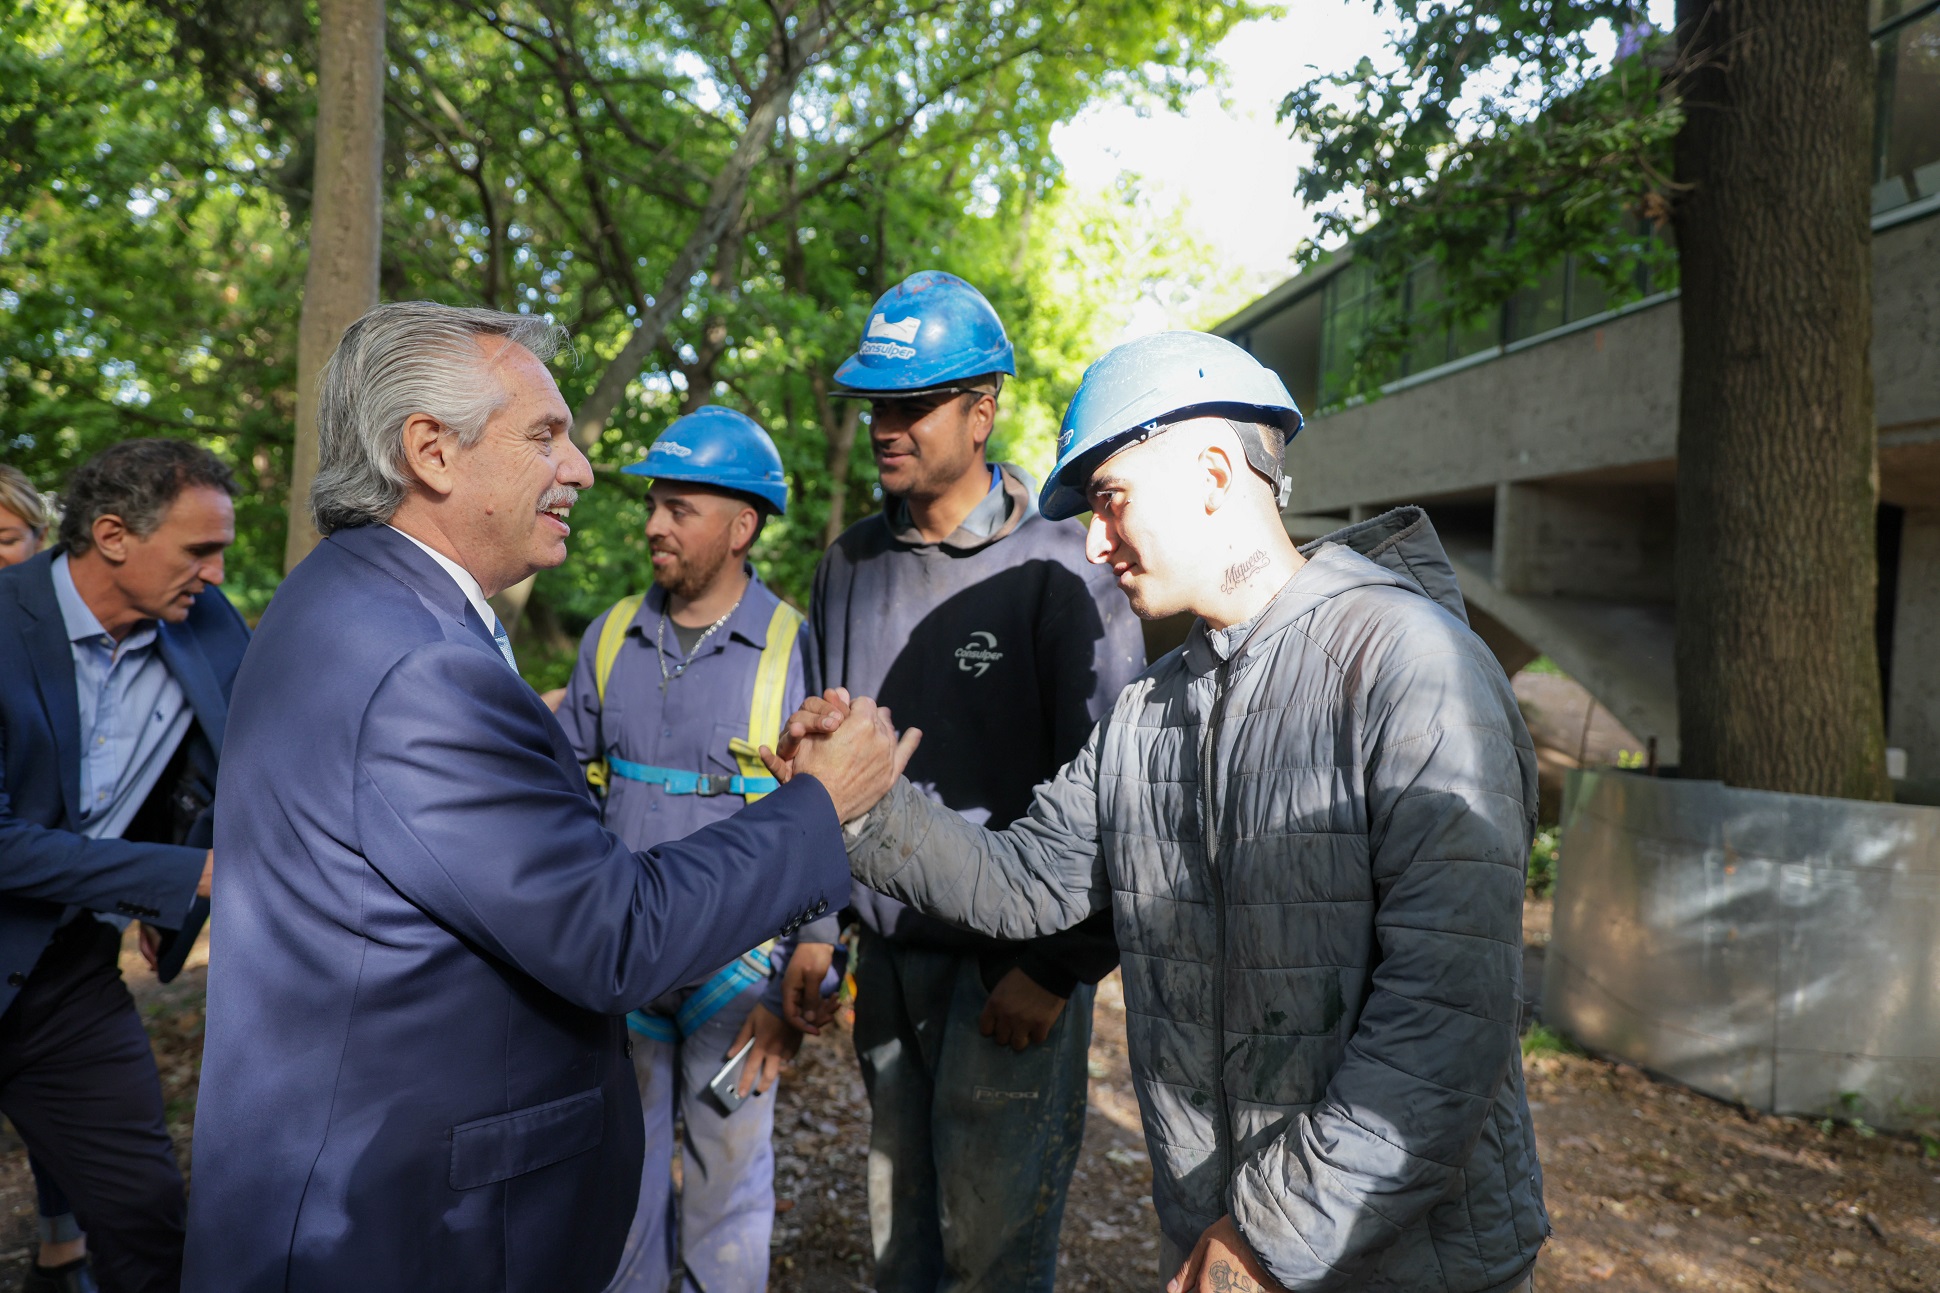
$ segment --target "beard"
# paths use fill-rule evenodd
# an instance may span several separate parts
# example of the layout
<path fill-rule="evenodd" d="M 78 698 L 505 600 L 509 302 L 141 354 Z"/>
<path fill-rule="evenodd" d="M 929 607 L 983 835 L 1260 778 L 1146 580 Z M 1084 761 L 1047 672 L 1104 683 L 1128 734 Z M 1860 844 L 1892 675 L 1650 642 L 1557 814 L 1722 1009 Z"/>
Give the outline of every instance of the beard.
<path fill-rule="evenodd" d="M 655 581 L 672 597 L 689 602 L 704 594 L 727 564 L 731 555 L 727 544 L 723 544 L 703 551 L 688 550 L 675 555 L 675 561 L 665 570 L 655 570 Z"/>

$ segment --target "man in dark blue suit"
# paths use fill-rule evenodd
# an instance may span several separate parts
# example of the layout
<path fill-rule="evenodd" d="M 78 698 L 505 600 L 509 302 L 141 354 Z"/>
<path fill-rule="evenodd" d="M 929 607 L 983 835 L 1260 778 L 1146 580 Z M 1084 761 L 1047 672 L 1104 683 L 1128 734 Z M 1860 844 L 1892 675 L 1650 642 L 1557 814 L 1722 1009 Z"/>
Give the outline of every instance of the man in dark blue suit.
<path fill-rule="evenodd" d="M 795 785 L 686 838 L 636 855 L 602 827 L 571 746 L 542 701 L 520 678 L 487 596 L 565 558 L 566 515 L 592 472 L 568 435 L 570 416 L 546 368 L 557 332 L 534 318 L 400 302 L 378 308 L 350 327 L 319 382 L 320 467 L 311 506 L 324 540 L 285 581 L 261 623 L 236 684 L 220 787 L 219 954 L 212 965 L 185 1283 L 197 1291 L 530 1290 L 595 1293 L 614 1271 L 634 1207 L 642 1164 L 642 1123 L 622 1015 L 839 903 L 849 886 L 840 822 L 889 785 L 905 758 L 884 714 Z"/>
<path fill-rule="evenodd" d="M 60 547 L 0 572 L 0 792 L 0 1110 L 19 1128 L 42 1173 L 67 1196 L 92 1245 L 95 1272 L 107 1290 L 172 1290 L 179 1284 L 184 1224 L 183 1184 L 166 1127 L 153 1053 L 117 965 L 122 926 L 131 918 L 183 933 L 166 959 L 178 965 L 198 926 L 212 862 L 210 808 L 226 726 L 228 696 L 249 632 L 220 592 L 225 550 L 234 535 L 232 474 L 214 455 L 181 441 L 143 440 L 114 445 L 78 469 L 67 485 Z M 83 1270 L 36 1271 L 29 1287 L 88 1288 Z"/>

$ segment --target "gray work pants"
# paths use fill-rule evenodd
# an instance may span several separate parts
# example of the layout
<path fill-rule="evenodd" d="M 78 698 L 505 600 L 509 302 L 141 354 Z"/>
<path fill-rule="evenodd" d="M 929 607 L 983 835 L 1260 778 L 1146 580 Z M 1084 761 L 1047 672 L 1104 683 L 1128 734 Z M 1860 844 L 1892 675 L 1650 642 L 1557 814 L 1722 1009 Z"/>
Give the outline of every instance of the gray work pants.
<path fill-rule="evenodd" d="M 607 1293 L 667 1293 L 678 1261 L 681 1293 L 758 1293 L 766 1287 L 775 1210 L 772 1135 L 777 1086 L 749 1099 L 731 1115 L 724 1115 L 705 1087 L 723 1065 L 734 1037 L 760 998 L 766 983 L 749 987 L 676 1047 L 635 1034 L 631 1037 L 646 1129 L 646 1153 L 638 1204 L 622 1258 Z M 671 1172 L 676 1118 L 682 1123 L 682 1184 L 676 1197 Z M 651 1010 L 670 1019 L 693 989 L 685 989 L 656 1000 Z"/>
<path fill-rule="evenodd" d="M 859 955 L 854 1039 L 873 1113 L 869 1168 L 869 1212 L 878 1293 L 1050 1293 L 1055 1276 L 1058 1233 L 1071 1174 L 1082 1139 L 1094 988 L 1079 986 L 1045 1040 L 1018 1054 L 981 1035 L 978 1022 L 987 998 L 976 957 L 894 943 L 865 931 Z"/>

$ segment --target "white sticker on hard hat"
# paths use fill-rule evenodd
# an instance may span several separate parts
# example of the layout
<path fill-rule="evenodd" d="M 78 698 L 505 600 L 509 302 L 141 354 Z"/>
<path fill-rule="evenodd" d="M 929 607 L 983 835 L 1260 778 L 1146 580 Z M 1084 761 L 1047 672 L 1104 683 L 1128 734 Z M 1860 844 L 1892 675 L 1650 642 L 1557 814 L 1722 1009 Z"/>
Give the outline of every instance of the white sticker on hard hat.
<path fill-rule="evenodd" d="M 892 323 L 881 313 L 877 313 L 872 317 L 865 334 L 865 338 L 876 338 L 881 337 L 910 344 L 916 340 L 921 324 L 920 316 Z"/>
<path fill-rule="evenodd" d="M 677 457 L 684 458 L 691 455 L 693 451 L 688 447 L 678 442 L 663 437 L 652 446 L 654 451 L 669 453 Z"/>

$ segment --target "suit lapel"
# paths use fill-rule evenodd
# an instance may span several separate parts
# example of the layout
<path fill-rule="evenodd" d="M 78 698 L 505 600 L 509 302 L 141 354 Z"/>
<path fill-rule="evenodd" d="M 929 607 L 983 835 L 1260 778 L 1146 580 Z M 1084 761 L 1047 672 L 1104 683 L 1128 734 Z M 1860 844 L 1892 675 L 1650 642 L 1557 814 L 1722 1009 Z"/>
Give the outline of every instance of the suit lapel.
<path fill-rule="evenodd" d="M 453 577 L 410 539 L 388 525 L 376 524 L 334 531 L 325 541 L 340 545 L 403 582 L 432 607 L 463 626 L 495 655 L 501 656 L 494 638 Z"/>
<path fill-rule="evenodd" d="M 335 544 L 404 583 L 437 612 L 463 625 L 497 660 L 503 658 L 488 628 L 451 575 L 408 538 L 385 524 L 337 530 L 323 540 L 327 544 Z M 569 781 L 590 798 L 581 767 L 569 741 L 555 719 L 548 713 L 550 736 L 555 757 Z"/>
<path fill-rule="evenodd" d="M 55 740 L 62 795 L 69 822 L 79 822 L 79 775 L 81 739 L 79 729 L 77 688 L 72 649 L 53 589 L 50 553 L 32 559 L 35 569 L 16 585 L 16 599 L 23 612 L 19 630 Z"/>
<path fill-rule="evenodd" d="M 180 687 L 216 757 L 220 757 L 226 720 L 227 706 L 218 682 L 198 639 L 185 624 L 164 623 L 158 626 L 159 645 L 163 661 Z"/>
<path fill-rule="evenodd" d="M 461 618 L 465 624 L 495 655 L 502 656 L 496 640 L 468 599 L 463 597 L 461 591 Z"/>

